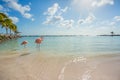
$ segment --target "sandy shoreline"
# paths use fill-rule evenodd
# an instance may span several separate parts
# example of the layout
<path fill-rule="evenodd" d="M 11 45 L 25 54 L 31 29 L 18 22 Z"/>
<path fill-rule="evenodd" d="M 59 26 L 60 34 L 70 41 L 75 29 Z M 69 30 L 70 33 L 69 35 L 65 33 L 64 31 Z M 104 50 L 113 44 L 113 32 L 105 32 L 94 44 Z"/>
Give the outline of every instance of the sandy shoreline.
<path fill-rule="evenodd" d="M 62 57 L 49 57 L 44 55 L 34 54 L 36 55 L 29 54 L 31 55 L 24 54 L 26 55 L 21 55 L 5 56 L 0 57 L 0 80 L 120 80 L 120 55 L 118 54 L 119 55 L 106 56 L 102 56 L 94 58 L 95 57 L 90 58 L 86 57 Z"/>

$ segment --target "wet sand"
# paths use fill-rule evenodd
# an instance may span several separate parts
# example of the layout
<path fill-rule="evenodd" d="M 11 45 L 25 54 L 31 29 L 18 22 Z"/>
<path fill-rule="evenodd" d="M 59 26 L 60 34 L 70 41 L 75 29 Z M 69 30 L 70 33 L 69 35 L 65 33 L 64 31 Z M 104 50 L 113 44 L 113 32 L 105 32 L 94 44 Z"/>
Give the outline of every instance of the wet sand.
<path fill-rule="evenodd" d="M 25 54 L 19 55 L 13 54 L 15 55 L 0 56 L 0 80 L 120 80 L 120 56 L 119 54 L 115 55 L 106 55 L 93 57 L 73 56 L 75 57 L 71 56 L 49 56 L 38 54 Z"/>

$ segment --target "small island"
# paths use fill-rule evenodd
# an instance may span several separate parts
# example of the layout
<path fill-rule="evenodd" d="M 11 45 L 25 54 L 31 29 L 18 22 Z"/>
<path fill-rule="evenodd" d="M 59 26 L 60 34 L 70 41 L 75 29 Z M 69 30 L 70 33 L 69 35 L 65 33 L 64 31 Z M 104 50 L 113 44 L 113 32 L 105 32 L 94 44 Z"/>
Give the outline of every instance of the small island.
<path fill-rule="evenodd" d="M 116 34 L 112 31 L 113 32 L 109 32 L 111 33 L 109 34 L 97 35 L 100 36 L 120 36 L 120 34 Z"/>

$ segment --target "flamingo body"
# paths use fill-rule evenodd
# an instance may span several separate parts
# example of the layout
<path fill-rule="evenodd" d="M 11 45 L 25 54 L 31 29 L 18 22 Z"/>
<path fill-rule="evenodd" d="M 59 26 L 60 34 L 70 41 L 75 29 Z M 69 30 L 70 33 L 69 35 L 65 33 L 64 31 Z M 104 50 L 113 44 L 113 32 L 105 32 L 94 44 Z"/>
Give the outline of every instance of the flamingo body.
<path fill-rule="evenodd" d="M 36 44 L 40 44 L 41 43 L 43 39 L 41 38 L 37 38 L 35 41 Z"/>
<path fill-rule="evenodd" d="M 29 42 L 25 41 L 24 41 L 20 44 L 23 45 L 25 45 Z"/>

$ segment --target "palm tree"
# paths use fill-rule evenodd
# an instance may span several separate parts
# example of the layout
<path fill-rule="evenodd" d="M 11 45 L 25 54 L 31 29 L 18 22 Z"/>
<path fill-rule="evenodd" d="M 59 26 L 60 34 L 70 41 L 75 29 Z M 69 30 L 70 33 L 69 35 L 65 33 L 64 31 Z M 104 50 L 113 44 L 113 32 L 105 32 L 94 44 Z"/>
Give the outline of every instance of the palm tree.
<path fill-rule="evenodd" d="M 111 36 L 115 35 L 114 34 L 113 30 L 111 33 Z"/>
<path fill-rule="evenodd" d="M 2 13 L 0 13 L 0 22 L 6 18 L 8 18 L 6 14 Z"/>
<path fill-rule="evenodd" d="M 4 13 L 0 13 L 0 25 L 2 25 L 4 20 L 7 18 L 8 18 Z"/>
<path fill-rule="evenodd" d="M 10 35 L 12 30 L 14 33 L 18 32 L 17 29 L 17 27 L 10 18 L 7 18 L 9 17 L 5 14 L 0 12 L 0 23 L 1 27 L 6 29 L 6 34 L 8 34 L 8 29 L 10 29 Z"/>
<path fill-rule="evenodd" d="M 9 17 L 6 16 L 6 14 L 0 12 L 0 23 L 1 27 L 5 26 L 4 20 Z"/>
<path fill-rule="evenodd" d="M 0 16 L 3 16 L 4 18 L 8 18 L 6 14 L 0 12 Z"/>
<path fill-rule="evenodd" d="M 4 20 L 4 25 L 2 26 L 6 28 L 6 34 L 8 34 L 8 30 L 10 27 L 11 24 L 12 26 L 12 20 L 8 18 Z"/>
<path fill-rule="evenodd" d="M 11 30 L 15 33 L 17 30 L 17 26 L 16 25 L 12 23 L 9 27 L 10 31 L 10 35 L 11 34 Z"/>

